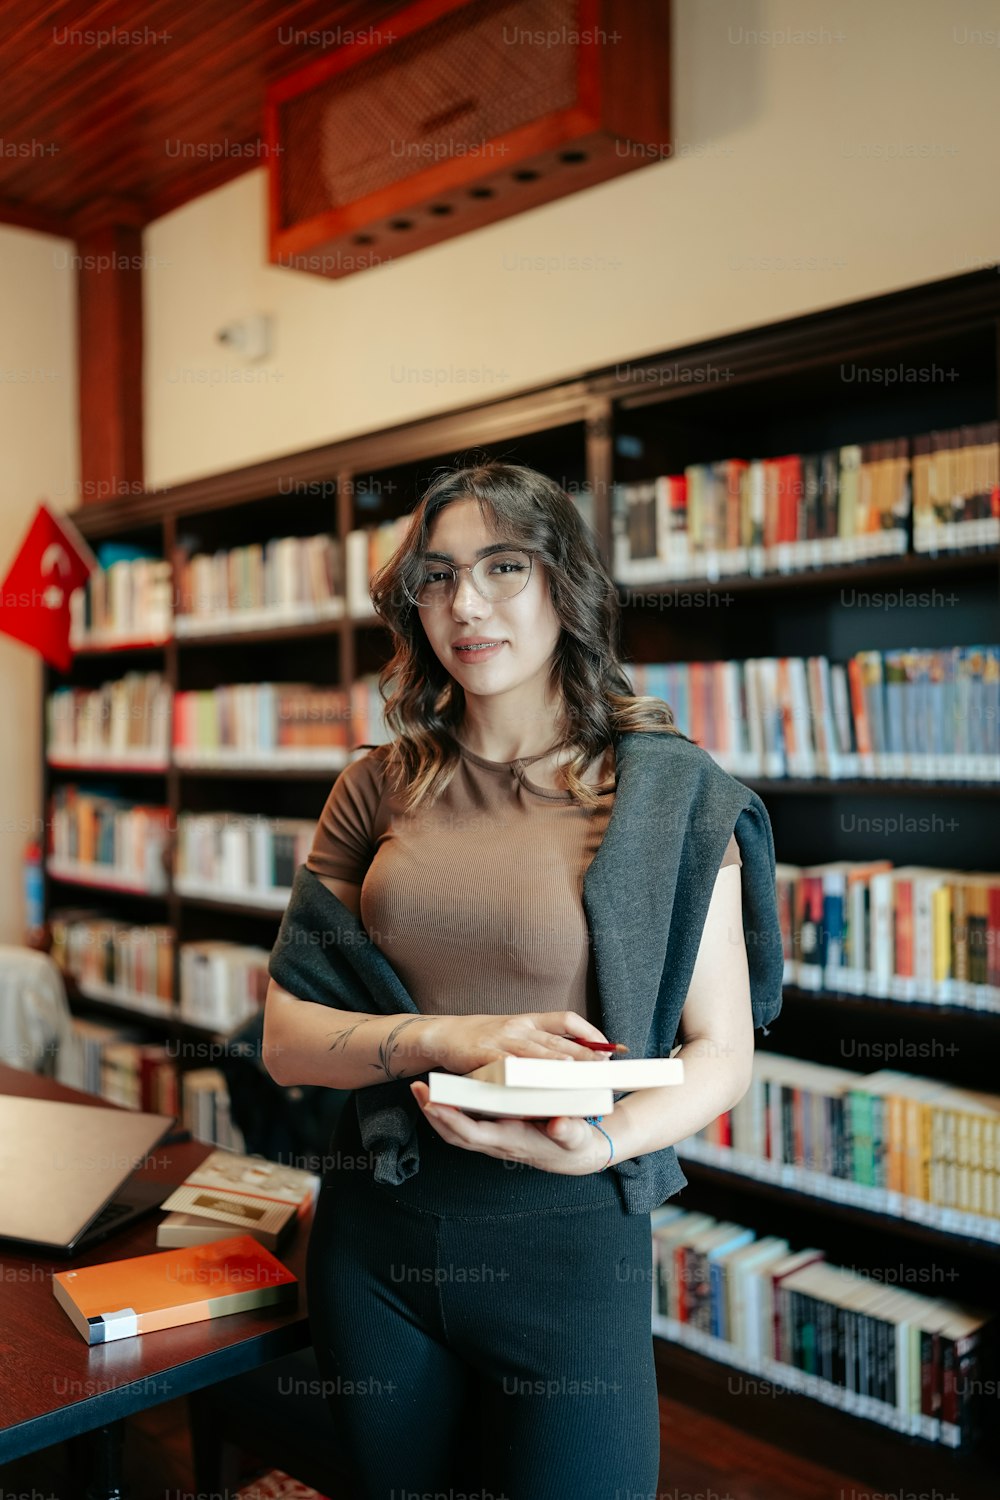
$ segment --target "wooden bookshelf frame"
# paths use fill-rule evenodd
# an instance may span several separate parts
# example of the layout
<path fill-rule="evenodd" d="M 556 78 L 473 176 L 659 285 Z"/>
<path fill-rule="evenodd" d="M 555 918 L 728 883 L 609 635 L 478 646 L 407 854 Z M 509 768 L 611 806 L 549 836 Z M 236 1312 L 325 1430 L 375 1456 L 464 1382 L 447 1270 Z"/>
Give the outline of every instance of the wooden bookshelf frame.
<path fill-rule="evenodd" d="M 579 428 L 579 463 L 593 498 L 597 545 L 607 563 L 611 550 L 611 488 L 616 476 L 615 424 L 624 414 L 711 396 L 709 382 L 678 382 L 675 371 L 729 370 L 725 389 L 744 388 L 856 358 L 949 340 L 968 329 L 990 334 L 995 357 L 994 392 L 1000 392 L 1000 278 L 987 270 L 632 360 L 623 377 L 621 365 L 592 370 L 565 381 L 269 460 L 139 496 L 87 506 L 72 515 L 89 542 L 140 532 L 159 535 L 168 558 L 186 518 L 232 515 L 235 545 L 240 506 L 276 495 L 284 482 L 330 486 L 329 529 L 341 539 L 356 523 L 353 486 L 359 477 L 441 459 L 443 455 Z M 657 1363 L 669 1392 L 681 1387 L 687 1400 L 840 1469 L 845 1446 L 854 1450 L 853 1469 L 883 1488 L 925 1488 L 931 1478 L 944 1490 L 961 1475 L 963 1500 L 978 1500 L 993 1491 L 986 1461 L 900 1436 L 796 1394 L 782 1403 L 735 1398 L 726 1392 L 726 1368 L 692 1351 L 656 1340 Z M 683 1196 L 684 1207 L 727 1202 L 727 1216 L 738 1217 L 752 1203 L 761 1232 L 779 1222 L 797 1244 L 799 1218 L 822 1213 L 863 1240 L 897 1237 L 904 1255 L 952 1255 L 972 1269 L 967 1286 L 980 1287 L 997 1247 L 806 1195 L 688 1162 L 691 1181 Z M 819 597 L 847 583 L 887 585 L 942 578 L 1000 579 L 1000 553 L 964 553 L 885 558 L 788 574 L 622 586 L 624 618 L 628 592 L 730 591 L 779 616 L 803 591 Z M 750 782 L 778 811 L 841 795 L 954 799 L 966 808 L 995 806 L 999 788 L 992 783 L 792 780 Z M 789 988 L 789 1012 L 839 1007 L 861 1029 L 873 1018 L 925 1031 L 932 1024 L 969 1039 L 994 1039 L 1000 1016 L 959 1008 L 806 993 Z M 161 645 L 84 652 L 88 682 L 97 682 L 95 661 L 106 657 L 109 677 L 127 666 L 158 666 L 176 692 L 183 664 L 196 658 L 223 683 L 239 665 L 231 655 L 232 637 L 173 637 Z M 330 639 L 331 684 L 349 685 L 378 637 L 379 621 L 342 619 L 237 633 L 241 645 Z M 157 782 L 174 819 L 198 782 L 203 800 L 222 775 L 232 783 L 315 785 L 316 814 L 329 772 L 308 769 L 237 771 L 189 768 L 172 764 L 162 773 L 107 772 Z M 183 896 L 171 886 L 158 908 L 176 931 L 177 958 L 192 913 L 242 923 L 237 939 L 247 941 L 248 909 L 234 902 Z M 93 1011 L 180 1036 L 217 1036 L 174 1017 L 167 1021 L 96 1001 Z M 43 797 L 47 810 L 54 776 L 87 778 L 87 771 L 43 765 Z M 42 712 L 56 675 L 46 668 Z M 59 887 L 61 905 L 75 899 L 71 887 Z M 277 914 L 257 918 L 276 933 Z M 51 881 L 45 876 L 46 912 L 52 905 Z M 983 614 L 982 629 L 987 636 L 994 623 Z"/>

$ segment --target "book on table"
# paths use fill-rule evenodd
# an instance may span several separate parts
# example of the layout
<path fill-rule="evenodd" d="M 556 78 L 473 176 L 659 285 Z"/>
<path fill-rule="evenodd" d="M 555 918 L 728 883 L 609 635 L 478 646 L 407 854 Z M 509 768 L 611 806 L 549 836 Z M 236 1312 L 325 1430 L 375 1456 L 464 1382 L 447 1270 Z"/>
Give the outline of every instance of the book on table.
<path fill-rule="evenodd" d="M 430 1102 L 456 1106 L 471 1115 L 492 1118 L 545 1118 L 610 1114 L 614 1110 L 614 1094 L 683 1082 L 683 1062 L 680 1058 L 593 1060 L 531 1058 L 506 1056 L 463 1075 L 432 1071 L 428 1075 Z"/>
<path fill-rule="evenodd" d="M 94 1345 L 275 1304 L 293 1304 L 297 1297 L 297 1277 L 250 1235 L 234 1235 L 213 1244 L 171 1249 L 53 1274 L 53 1294 L 85 1341 Z"/>
<path fill-rule="evenodd" d="M 210 1154 L 160 1205 L 169 1212 L 157 1228 L 157 1246 L 172 1247 L 204 1244 L 229 1237 L 236 1233 L 249 1233 L 269 1250 L 279 1249 L 297 1222 L 314 1203 L 320 1179 L 313 1173 L 260 1158 L 218 1149 Z"/>

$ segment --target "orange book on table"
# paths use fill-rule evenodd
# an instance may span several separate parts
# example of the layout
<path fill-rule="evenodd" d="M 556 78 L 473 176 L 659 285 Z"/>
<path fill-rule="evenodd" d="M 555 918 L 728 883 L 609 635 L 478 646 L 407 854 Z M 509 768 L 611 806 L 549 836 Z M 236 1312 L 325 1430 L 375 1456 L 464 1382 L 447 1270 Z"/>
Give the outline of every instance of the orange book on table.
<path fill-rule="evenodd" d="M 163 1251 L 52 1274 L 54 1295 L 86 1342 L 93 1345 L 279 1303 L 295 1304 L 298 1279 L 251 1235 L 235 1235 L 212 1243 Z"/>

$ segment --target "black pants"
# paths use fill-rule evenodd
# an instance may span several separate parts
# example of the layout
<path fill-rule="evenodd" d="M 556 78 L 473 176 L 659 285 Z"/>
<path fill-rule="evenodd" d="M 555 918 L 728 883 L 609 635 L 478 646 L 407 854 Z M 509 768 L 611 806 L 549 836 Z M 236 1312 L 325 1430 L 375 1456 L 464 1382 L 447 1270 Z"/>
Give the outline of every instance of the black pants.
<path fill-rule="evenodd" d="M 351 1099 L 338 1123 L 310 1240 L 307 1275 L 311 1334 L 343 1457 L 356 1476 L 354 1500 L 409 1500 L 413 1494 L 488 1500 L 656 1500 L 659 1462 L 659 1418 L 651 1333 L 651 1232 L 649 1214 L 627 1214 L 612 1172 L 575 1177 L 540 1171 L 448 1145 L 420 1117 L 420 1171 L 405 1184 L 391 1189 L 373 1182 Z"/>

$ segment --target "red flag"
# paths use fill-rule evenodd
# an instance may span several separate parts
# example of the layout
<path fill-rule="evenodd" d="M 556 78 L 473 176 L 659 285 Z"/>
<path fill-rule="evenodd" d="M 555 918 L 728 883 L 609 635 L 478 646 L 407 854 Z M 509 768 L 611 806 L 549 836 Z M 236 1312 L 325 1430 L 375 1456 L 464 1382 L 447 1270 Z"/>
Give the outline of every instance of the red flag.
<path fill-rule="evenodd" d="M 73 661 L 69 642 L 71 593 L 82 585 L 99 563 L 69 517 L 53 513 L 41 502 L 2 586 L 0 597 L 0 630 L 38 651 L 47 662 L 65 672 Z"/>

